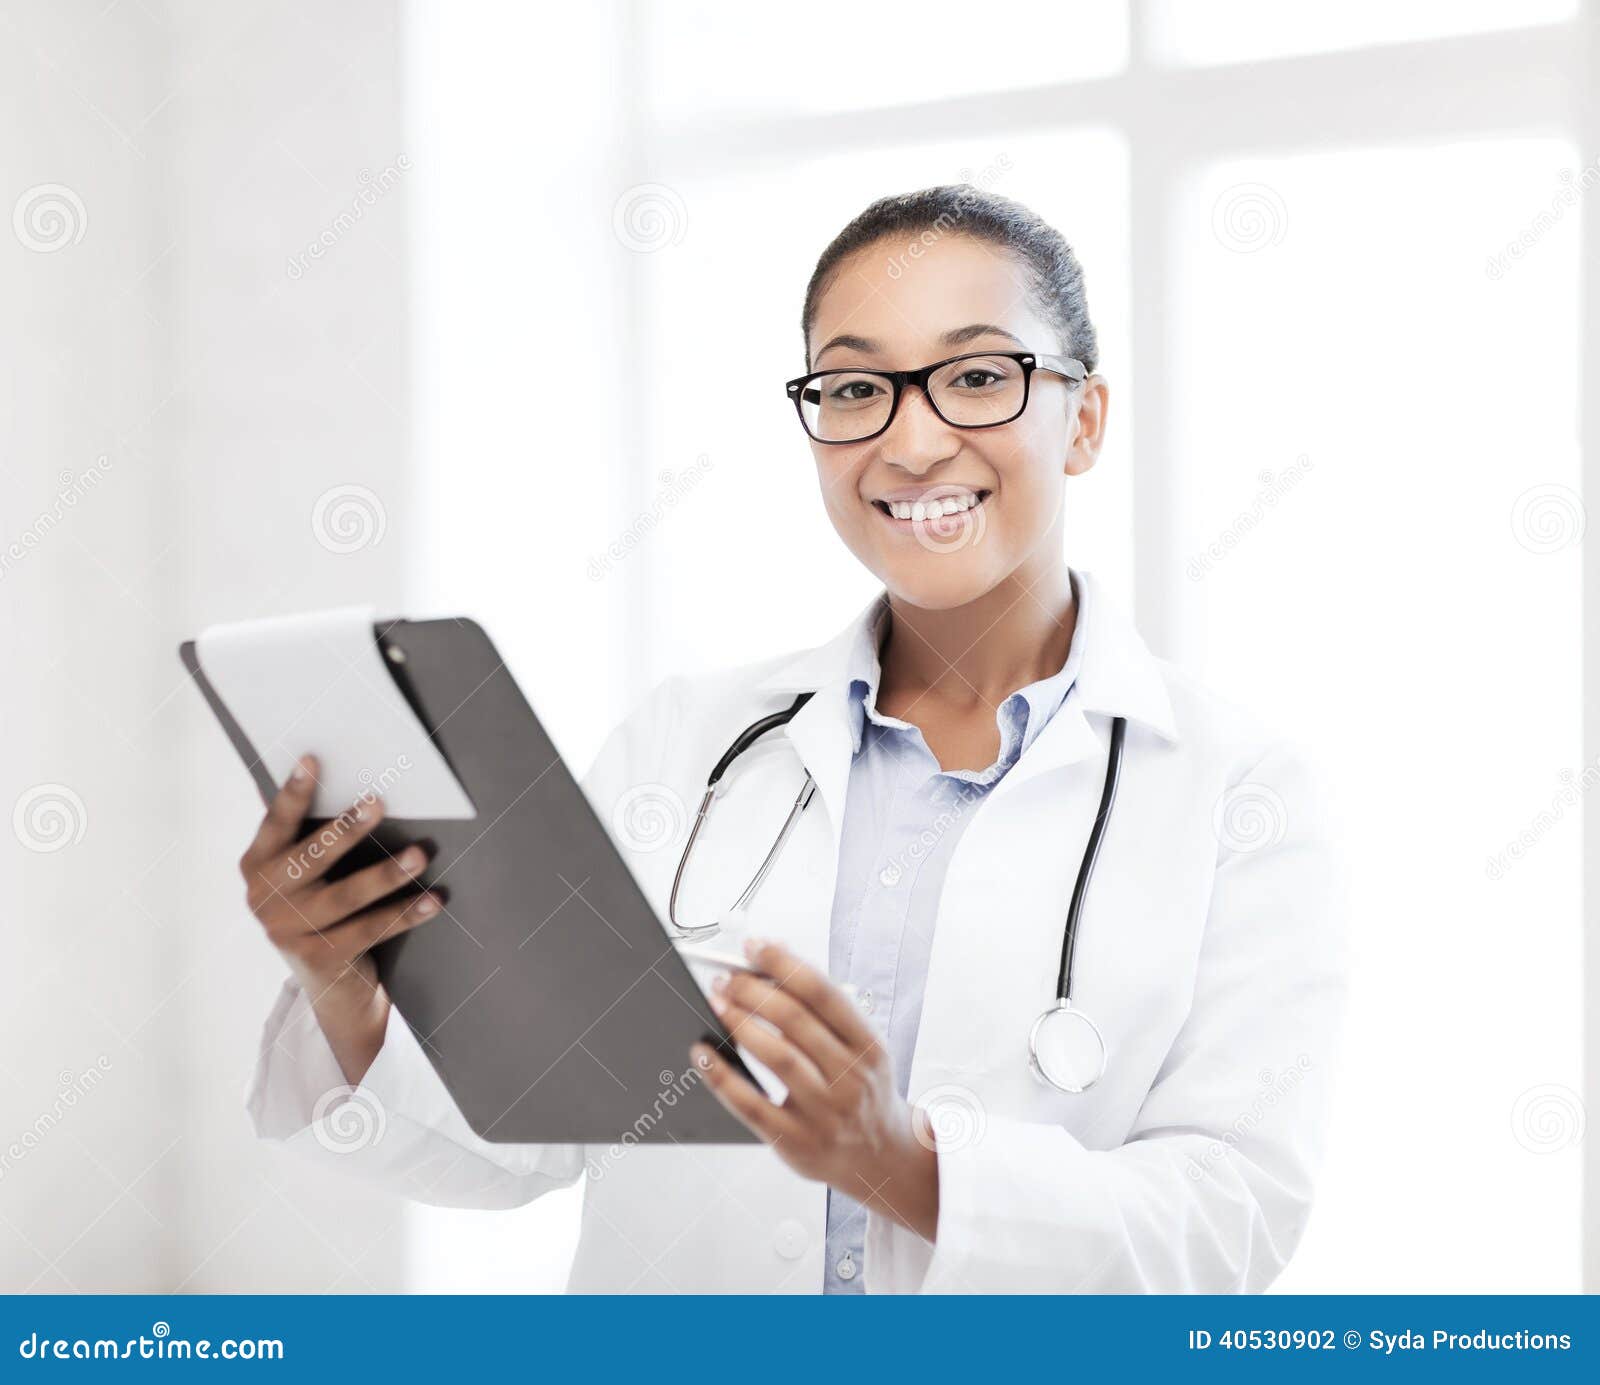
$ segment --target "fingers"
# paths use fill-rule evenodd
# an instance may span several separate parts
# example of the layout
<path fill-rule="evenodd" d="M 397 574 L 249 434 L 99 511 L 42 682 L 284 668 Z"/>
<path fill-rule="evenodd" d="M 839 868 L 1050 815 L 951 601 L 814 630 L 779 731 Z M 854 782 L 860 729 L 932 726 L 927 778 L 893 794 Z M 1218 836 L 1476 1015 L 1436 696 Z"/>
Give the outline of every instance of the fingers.
<path fill-rule="evenodd" d="M 798 1136 L 801 1128 L 795 1117 L 774 1104 L 707 1044 L 697 1042 L 690 1050 L 692 1059 L 698 1069 L 704 1073 L 706 1082 L 719 1102 L 757 1136 L 772 1144 Z"/>
<path fill-rule="evenodd" d="M 333 865 L 369 835 L 383 819 L 385 808 L 380 798 L 363 796 L 337 817 L 327 822 L 316 832 L 293 844 L 268 873 L 274 877 L 298 883 L 314 881 L 323 877 Z"/>
<path fill-rule="evenodd" d="M 746 955 L 773 983 L 812 1011 L 854 1055 L 876 1045 L 877 1037 L 845 994 L 826 977 L 780 944 L 752 939 L 745 944 Z"/>
<path fill-rule="evenodd" d="M 326 930 L 307 932 L 287 943 L 287 949 L 314 966 L 322 968 L 330 964 L 352 963 L 381 942 L 410 930 L 436 916 L 442 910 L 442 900 L 430 892 L 376 906 Z"/>
<path fill-rule="evenodd" d="M 783 1033 L 775 1032 L 762 1021 L 768 1018 L 729 998 L 727 990 L 713 992 L 711 999 L 712 1006 L 733 1037 L 783 1082 L 793 1100 L 803 1109 L 816 1109 L 826 1102 L 828 1091 L 825 1077 L 811 1058 Z"/>
<path fill-rule="evenodd" d="M 712 1004 L 724 998 L 746 1014 L 753 1014 L 774 1026 L 810 1060 L 825 1081 L 831 1083 L 848 1070 L 856 1059 L 829 1027 L 825 1025 L 812 1009 L 766 977 L 740 972 L 730 977 L 719 977 L 713 986 Z"/>
<path fill-rule="evenodd" d="M 317 928 L 330 928 L 407 885 L 427 867 L 427 852 L 419 845 L 410 845 L 395 856 L 362 869 L 337 882 L 322 885 L 305 897 L 299 907 Z"/>
<path fill-rule="evenodd" d="M 271 801 L 255 836 L 240 862 L 242 871 L 257 868 L 287 848 L 298 837 L 300 826 L 310 808 L 316 784 L 317 759 L 308 755 L 300 758 L 288 779 Z"/>

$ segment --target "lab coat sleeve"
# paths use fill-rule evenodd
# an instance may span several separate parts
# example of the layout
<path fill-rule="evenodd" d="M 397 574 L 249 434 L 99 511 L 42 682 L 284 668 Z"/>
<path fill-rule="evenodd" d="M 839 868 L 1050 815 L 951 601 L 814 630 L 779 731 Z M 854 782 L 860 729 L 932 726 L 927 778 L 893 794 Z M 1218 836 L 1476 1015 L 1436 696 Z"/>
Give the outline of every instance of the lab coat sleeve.
<path fill-rule="evenodd" d="M 301 986 L 289 979 L 267 1019 L 247 1107 L 258 1136 L 386 1190 L 432 1205 L 490 1209 L 522 1205 L 544 1192 L 572 1183 L 583 1171 L 584 1149 L 575 1145 L 498 1144 L 482 1140 L 465 1121 L 397 1008 L 391 1007 L 382 1046 L 358 1087 L 350 1088 Z"/>
<path fill-rule="evenodd" d="M 301 986 L 289 979 L 265 1023 L 247 1107 L 258 1136 L 392 1192 L 434 1205 L 490 1209 L 521 1205 L 547 1191 L 573 1183 L 585 1170 L 585 1148 L 578 1145 L 503 1144 L 482 1140 L 467 1123 L 398 1010 L 392 1006 L 380 1050 L 358 1087 L 349 1087 Z M 581 786 L 604 823 L 609 823 L 608 809 L 629 783 L 658 767 L 639 761 L 644 748 L 661 746 L 676 708 L 676 684 L 664 682 L 607 739 Z"/>
<path fill-rule="evenodd" d="M 1270 751 L 1234 786 L 1281 818 L 1283 834 L 1251 850 L 1220 845 L 1190 1011 L 1124 1143 L 1111 1150 L 1090 1150 L 1064 1128 L 989 1115 L 980 1139 L 939 1151 L 940 1203 L 934 1248 L 877 1216 L 870 1227 L 886 1273 L 873 1285 L 874 1243 L 867 1247 L 869 1286 L 895 1292 L 1250 1292 L 1264 1290 L 1284 1267 L 1306 1227 L 1324 1133 L 1344 987 L 1342 892 L 1316 780 L 1299 754 L 1279 745 Z"/>

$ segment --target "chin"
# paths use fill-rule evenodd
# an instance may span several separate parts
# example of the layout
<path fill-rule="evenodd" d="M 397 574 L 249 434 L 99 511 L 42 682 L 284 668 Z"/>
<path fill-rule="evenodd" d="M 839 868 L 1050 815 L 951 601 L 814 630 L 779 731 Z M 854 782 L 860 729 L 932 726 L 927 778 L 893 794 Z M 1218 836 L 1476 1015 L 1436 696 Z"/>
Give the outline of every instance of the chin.
<path fill-rule="evenodd" d="M 970 551 L 932 552 L 901 557 L 877 570 L 877 575 L 892 596 L 909 605 L 928 610 L 951 610 L 965 606 L 983 597 L 997 585 L 998 581 L 989 564 Z"/>

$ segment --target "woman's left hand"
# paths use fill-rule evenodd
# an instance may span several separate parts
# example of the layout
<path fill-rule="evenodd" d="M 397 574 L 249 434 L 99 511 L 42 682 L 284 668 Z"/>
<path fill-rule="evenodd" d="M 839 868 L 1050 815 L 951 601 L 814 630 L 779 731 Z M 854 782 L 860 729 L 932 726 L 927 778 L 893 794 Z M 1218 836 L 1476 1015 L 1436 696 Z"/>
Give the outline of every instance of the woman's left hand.
<path fill-rule="evenodd" d="M 736 1040 L 780 1079 L 788 1089 L 786 1099 L 778 1105 L 703 1042 L 692 1046 L 692 1057 L 718 1100 L 800 1174 L 826 1183 L 933 1242 L 938 1214 L 938 1165 L 933 1141 L 924 1116 L 900 1097 L 888 1054 L 846 993 L 779 944 L 750 941 L 744 951 L 762 975 L 738 972 L 714 982 L 711 1004 Z"/>

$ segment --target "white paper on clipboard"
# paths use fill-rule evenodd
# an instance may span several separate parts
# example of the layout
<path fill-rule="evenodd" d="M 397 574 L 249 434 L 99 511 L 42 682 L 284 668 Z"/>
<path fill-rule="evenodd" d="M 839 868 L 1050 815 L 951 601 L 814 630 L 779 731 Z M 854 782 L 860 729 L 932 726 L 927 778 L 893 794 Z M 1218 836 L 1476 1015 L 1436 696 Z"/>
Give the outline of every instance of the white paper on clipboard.
<path fill-rule="evenodd" d="M 311 812 L 315 817 L 333 817 L 366 793 L 382 797 L 388 817 L 415 819 L 469 819 L 476 816 L 473 804 L 393 680 L 374 637 L 374 609 L 362 605 L 285 616 L 211 625 L 195 641 L 196 658 L 207 679 L 254 748 L 276 784 L 283 785 L 300 754 L 316 754 L 321 766 Z"/>

